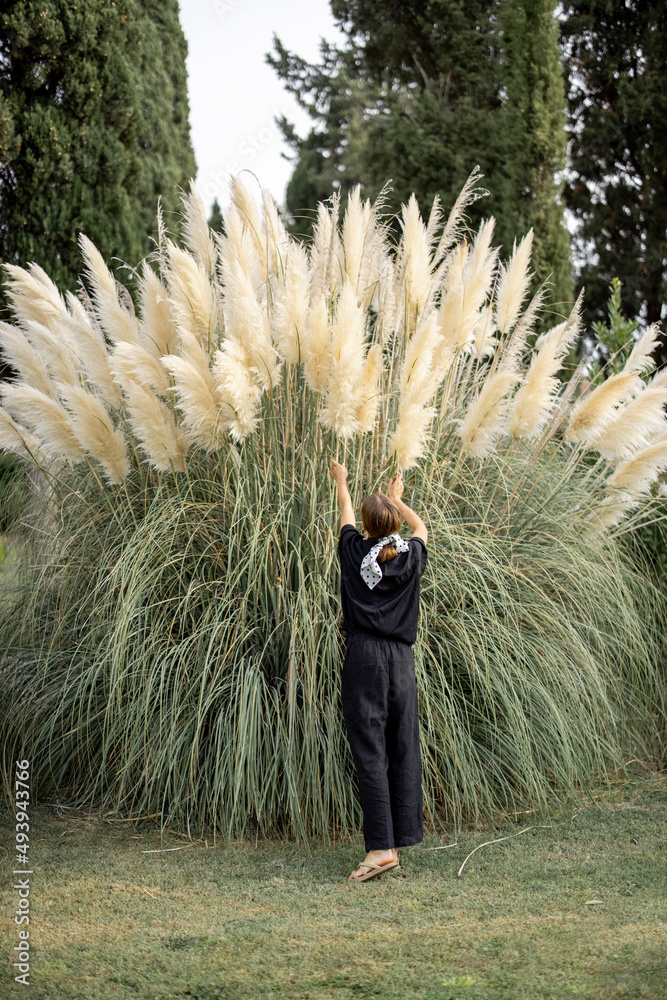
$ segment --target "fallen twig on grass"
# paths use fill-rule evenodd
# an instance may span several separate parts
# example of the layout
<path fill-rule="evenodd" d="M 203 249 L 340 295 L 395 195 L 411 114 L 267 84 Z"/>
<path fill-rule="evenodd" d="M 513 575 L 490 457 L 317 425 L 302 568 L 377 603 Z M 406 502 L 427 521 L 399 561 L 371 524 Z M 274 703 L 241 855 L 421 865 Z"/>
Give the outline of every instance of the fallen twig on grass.
<path fill-rule="evenodd" d="M 507 840 L 508 839 L 512 839 L 532 829 L 541 828 L 551 828 L 547 825 L 541 825 L 535 826 L 535 825 L 526 828 L 518 833 L 480 844 L 468 855 L 462 864 L 457 874 L 457 877 L 461 877 L 463 869 L 470 857 L 478 850 L 485 846 Z"/>
<path fill-rule="evenodd" d="M 140 822 L 139 821 L 163 815 L 160 811 L 156 813 L 144 816 L 124 818 L 110 818 L 104 817 L 104 822 L 113 823 Z"/>
<path fill-rule="evenodd" d="M 194 843 L 173 848 L 163 849 L 145 849 L 140 852 L 143 853 L 165 853 L 171 851 L 178 851 L 186 849 L 195 846 L 196 843 L 202 842 L 200 841 Z"/>
<path fill-rule="evenodd" d="M 429 850 L 427 851 L 435 850 L 448 849 L 457 846 L 458 841 L 453 844 L 438 846 L 439 847 L 427 848 L 422 849 L 424 850 Z"/>

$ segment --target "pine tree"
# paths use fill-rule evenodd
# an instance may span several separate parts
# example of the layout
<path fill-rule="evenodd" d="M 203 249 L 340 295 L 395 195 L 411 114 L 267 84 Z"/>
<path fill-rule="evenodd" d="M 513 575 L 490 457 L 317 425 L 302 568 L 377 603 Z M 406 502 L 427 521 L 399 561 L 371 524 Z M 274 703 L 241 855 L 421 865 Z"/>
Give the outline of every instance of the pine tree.
<path fill-rule="evenodd" d="M 393 181 L 386 208 L 396 213 L 414 190 L 422 209 L 428 210 L 437 192 L 446 204 L 452 204 L 473 167 L 479 162 L 492 198 L 486 200 L 484 213 L 471 211 L 473 222 L 482 214 L 495 213 L 495 203 L 503 187 L 503 139 L 496 114 L 501 106 L 492 28 L 495 0 L 471 0 L 467 3 L 434 0 L 424 3 L 397 3 L 393 0 L 373 0 L 363 3 L 332 0 L 331 9 L 347 40 L 343 49 L 322 42 L 322 62 L 318 67 L 287 51 L 274 35 L 275 55 L 267 54 L 267 60 L 317 125 L 303 141 L 283 119 L 279 121 L 285 137 L 299 157 L 287 195 L 287 208 L 294 217 L 312 208 L 336 186 L 344 197 L 355 183 L 363 182 L 364 197 L 375 198 L 389 177 Z M 495 187 L 487 182 L 494 177 Z"/>
<path fill-rule="evenodd" d="M 436 194 L 450 207 L 474 166 L 479 163 L 489 195 L 469 210 L 470 224 L 475 226 L 483 216 L 494 215 L 497 221 L 495 239 L 509 255 L 515 238 L 535 227 L 533 262 L 537 282 L 551 274 L 551 297 L 558 312 L 568 312 L 572 297 L 568 241 L 556 176 L 564 164 L 566 145 L 564 110 L 565 100 L 556 21 L 552 0 L 431 0 L 425 3 L 377 0 L 332 0 L 331 9 L 347 40 L 341 49 L 322 42 L 322 62 L 316 66 L 287 51 L 274 35 L 275 54 L 266 58 L 317 124 L 303 140 L 283 118 L 278 123 L 298 158 L 286 195 L 287 209 L 295 219 L 294 231 L 305 230 L 315 204 L 337 186 L 344 196 L 355 183 L 362 182 L 364 197 L 375 198 L 388 178 L 393 179 L 387 209 L 396 213 L 414 191 L 423 213 L 428 212 Z"/>
<path fill-rule="evenodd" d="M 151 249 L 157 199 L 161 194 L 166 215 L 178 208 L 177 184 L 185 184 L 196 171 L 189 135 L 185 63 L 186 43 L 178 23 L 178 0 L 80 0 L 75 4 L 62 0 L 18 0 L 0 19 L 0 259 L 21 264 L 36 260 L 61 287 L 73 288 L 82 267 L 77 242 L 79 232 L 87 233 L 107 258 L 115 257 L 134 265 Z"/>
<path fill-rule="evenodd" d="M 571 123 L 571 179 L 564 190 L 567 203 L 580 224 L 575 237 L 575 257 L 580 263 L 578 279 L 585 286 L 588 314 L 604 321 L 609 284 L 616 275 L 620 280 L 623 312 L 630 317 L 641 316 L 648 324 L 660 320 L 667 295 L 667 136 L 663 127 L 667 117 L 667 10 L 663 0 L 627 0 L 622 4 L 605 0 L 565 1 L 562 31 L 569 79 L 569 103 Z M 667 364 L 667 345 L 663 345 L 656 361 Z"/>

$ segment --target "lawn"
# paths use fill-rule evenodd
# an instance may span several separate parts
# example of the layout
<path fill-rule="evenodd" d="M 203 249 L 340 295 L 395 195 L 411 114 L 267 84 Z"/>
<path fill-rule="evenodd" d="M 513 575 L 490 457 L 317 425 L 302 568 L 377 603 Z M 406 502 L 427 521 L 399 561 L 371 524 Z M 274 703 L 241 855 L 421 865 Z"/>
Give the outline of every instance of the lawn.
<path fill-rule="evenodd" d="M 489 829 L 465 830 L 456 837 L 428 836 L 423 844 L 402 851 L 401 868 L 364 884 L 350 885 L 345 879 L 364 854 L 360 837 L 332 845 L 313 843 L 306 849 L 285 841 L 195 842 L 174 832 L 161 837 L 153 819 L 135 825 L 44 804 L 31 810 L 30 996 L 42 1000 L 164 1000 L 168 998 L 330 1000 L 377 997 L 428 1000 L 556 1000 L 575 997 L 665 1000 L 667 996 L 667 777 L 655 775 L 641 781 L 623 782 L 552 817 L 511 816 Z M 2 812 L 2 937 L 4 958 L 0 972 L 0 995 L 17 997 L 26 988 L 13 982 L 12 950 L 17 941 L 12 816 Z M 486 841 L 515 834 L 533 824 L 533 830 L 476 851 L 458 878 L 457 870 L 473 849 Z M 433 850 L 456 840 L 454 848 Z"/>

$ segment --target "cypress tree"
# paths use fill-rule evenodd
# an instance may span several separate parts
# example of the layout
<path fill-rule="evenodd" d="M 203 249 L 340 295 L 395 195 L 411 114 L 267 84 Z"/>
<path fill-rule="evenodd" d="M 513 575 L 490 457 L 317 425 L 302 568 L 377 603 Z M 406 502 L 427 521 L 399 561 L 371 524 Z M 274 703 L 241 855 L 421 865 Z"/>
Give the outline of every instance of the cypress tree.
<path fill-rule="evenodd" d="M 140 230 L 145 254 L 151 246 L 149 237 L 155 233 L 156 200 L 160 197 L 167 225 L 176 223 L 175 215 L 181 211 L 177 187 L 185 187 L 196 174 L 196 164 L 190 136 L 186 62 L 187 43 L 180 24 L 178 0 L 138 0 L 137 27 L 139 50 L 138 77 L 138 106 L 140 119 L 138 157 L 140 172 L 140 185 L 136 199 L 137 208 L 141 213 Z"/>
<path fill-rule="evenodd" d="M 217 198 L 216 198 L 213 203 L 211 210 L 210 216 L 208 220 L 208 224 L 211 229 L 217 232 L 223 233 L 224 222 L 222 212 L 219 204 Z"/>
<path fill-rule="evenodd" d="M 75 4 L 62 0 L 19 0 L 0 18 L 0 258 L 20 264 L 36 260 L 61 287 L 74 288 L 81 264 L 76 237 L 82 231 L 92 239 L 106 258 L 118 257 L 134 266 L 151 248 L 157 198 L 161 194 L 166 213 L 177 209 L 178 197 L 175 187 L 195 175 L 195 163 L 189 136 L 185 65 L 186 43 L 178 22 L 178 0 L 80 0 Z"/>
<path fill-rule="evenodd" d="M 555 0 L 507 0 L 500 8 L 499 22 L 502 38 L 502 76 L 505 92 L 503 119 L 509 145 L 508 159 L 512 172 L 508 208 L 517 234 L 534 229 L 532 261 L 534 274 L 533 289 L 547 278 L 550 282 L 550 299 L 557 315 L 568 315 L 573 302 L 573 283 L 570 256 L 570 237 L 564 223 L 564 206 L 562 198 L 562 177 L 567 157 L 566 98 Z"/>

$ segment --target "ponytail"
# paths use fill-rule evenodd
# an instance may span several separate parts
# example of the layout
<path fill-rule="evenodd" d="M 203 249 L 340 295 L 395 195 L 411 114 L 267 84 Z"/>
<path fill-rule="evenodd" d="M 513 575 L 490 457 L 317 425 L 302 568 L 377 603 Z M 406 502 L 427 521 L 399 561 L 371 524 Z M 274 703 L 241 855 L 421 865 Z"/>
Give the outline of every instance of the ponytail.
<path fill-rule="evenodd" d="M 375 493 L 366 498 L 361 507 L 361 517 L 370 538 L 376 540 L 397 533 L 401 526 L 402 518 L 395 504 L 383 494 Z M 378 554 L 378 562 L 383 563 L 391 560 L 398 555 L 395 545 L 391 544 L 383 547 Z"/>

